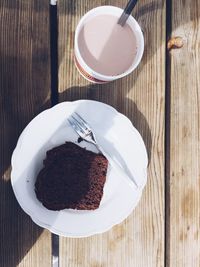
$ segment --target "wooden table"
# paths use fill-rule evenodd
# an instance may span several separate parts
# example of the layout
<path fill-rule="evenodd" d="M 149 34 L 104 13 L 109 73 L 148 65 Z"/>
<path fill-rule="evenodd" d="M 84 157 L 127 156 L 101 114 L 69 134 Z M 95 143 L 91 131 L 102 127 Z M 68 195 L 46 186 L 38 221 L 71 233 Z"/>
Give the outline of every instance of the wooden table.
<path fill-rule="evenodd" d="M 140 0 L 133 13 L 143 29 L 145 40 L 145 52 L 141 63 L 134 73 L 123 79 L 104 85 L 91 85 L 79 75 L 73 63 L 73 41 L 75 28 L 81 16 L 93 7 L 108 4 L 122 7 L 126 4 L 126 0 L 58 0 L 57 11 L 57 22 L 55 19 L 56 7 L 50 10 L 48 0 L 0 0 L 0 7 L 0 141 L 0 263 L 0 267 L 29 266 L 49 267 L 53 263 L 65 267 L 200 267 L 200 261 L 200 115 L 200 19 L 200 0 L 186 1 L 182 0 L 170 1 L 162 1 Z M 92 99 L 108 103 L 130 118 L 143 137 L 149 155 L 148 182 L 139 205 L 125 221 L 106 233 L 83 239 L 60 238 L 35 225 L 19 206 L 14 196 L 10 183 L 10 159 L 19 135 L 27 123 L 42 110 L 62 101 L 72 101 L 78 99 Z M 167 49 L 167 38 L 181 36 L 179 41 L 183 42 L 183 48 Z M 58 40 L 55 44 L 56 25 L 58 21 Z M 58 46 L 58 62 L 56 62 L 56 46 Z M 51 39 L 49 29 L 50 21 L 52 32 Z M 51 69 L 51 55 L 53 65 Z"/>

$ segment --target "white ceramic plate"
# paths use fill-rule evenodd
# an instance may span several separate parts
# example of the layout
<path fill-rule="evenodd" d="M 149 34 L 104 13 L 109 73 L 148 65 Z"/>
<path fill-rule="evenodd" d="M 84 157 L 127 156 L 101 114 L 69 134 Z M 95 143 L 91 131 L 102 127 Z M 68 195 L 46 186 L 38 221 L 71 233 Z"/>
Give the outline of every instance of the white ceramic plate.
<path fill-rule="evenodd" d="M 70 237 L 83 237 L 103 232 L 122 221 L 130 214 L 137 204 L 141 196 L 143 188 L 146 182 L 147 156 L 146 150 L 141 136 L 128 119 L 113 108 L 105 104 L 99 102 L 86 100 L 80 100 L 73 102 L 63 102 L 50 109 L 46 110 L 33 119 L 24 130 L 21 135 L 12 156 L 12 167 L 11 180 L 14 192 L 18 201 L 22 208 L 32 219 L 38 225 L 48 229 L 52 232 L 59 235 Z M 77 143 L 77 135 L 68 123 L 67 118 L 76 110 L 92 127 L 96 135 L 98 142 L 110 156 L 128 169 L 134 176 L 141 188 L 136 189 L 131 181 L 123 178 L 109 165 L 107 177 L 104 189 L 103 197 L 99 208 L 94 211 L 79 211 L 70 209 L 66 209 L 61 211 L 51 211 L 47 209 L 37 200 L 34 189 L 36 177 L 43 165 L 43 160 L 46 155 L 46 151 L 67 141 L 71 141 Z M 94 146 L 82 141 L 79 145 L 90 150 L 96 151 Z"/>

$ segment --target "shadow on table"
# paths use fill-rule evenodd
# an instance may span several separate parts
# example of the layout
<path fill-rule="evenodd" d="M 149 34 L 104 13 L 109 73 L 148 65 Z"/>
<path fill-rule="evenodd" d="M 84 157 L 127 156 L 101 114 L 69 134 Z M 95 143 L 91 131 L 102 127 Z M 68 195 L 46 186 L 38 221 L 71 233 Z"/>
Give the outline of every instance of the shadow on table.
<path fill-rule="evenodd" d="M 15 106 L 12 99 L 17 98 L 17 92 L 15 92 L 15 86 L 14 84 L 10 86 L 10 92 L 7 91 L 5 96 L 2 101 L 3 102 L 0 108 L 0 123 L 3 127 L 1 128 L 0 135 L 1 162 L 0 169 L 0 211 L 1 215 L 0 220 L 0 236 L 1 240 L 0 245 L 0 266 L 6 266 L 13 267 L 17 266 L 28 252 L 36 241 L 43 231 L 43 229 L 34 224 L 29 216 L 24 213 L 15 198 L 10 181 L 10 159 L 20 133 L 23 129 L 30 119 L 20 117 L 21 112 L 14 111 Z M 26 104 L 27 99 L 21 97 L 20 103 Z M 21 88 L 21 96 L 23 96 L 23 85 Z M 12 77 L 7 78 L 12 82 Z M 9 64 L 9 60 L 6 58 L 7 64 Z M 12 106 L 14 107 L 12 113 Z"/>
<path fill-rule="evenodd" d="M 43 231 L 43 229 L 34 224 L 28 215 L 23 212 L 15 198 L 10 181 L 10 166 L 11 156 L 20 134 L 23 129 L 30 120 L 45 107 L 49 106 L 49 104 L 46 100 L 47 96 L 43 89 L 32 85 L 34 77 L 31 77 L 31 70 L 26 69 L 30 67 L 30 63 L 22 57 L 15 57 L 8 55 L 0 47 L 0 88 L 1 92 L 0 103 L 0 123 L 1 127 L 0 134 L 0 213 L 0 266 L 11 267 L 16 267 L 28 252 L 39 237 Z M 34 70 L 34 75 L 39 76 L 38 85 L 43 83 L 40 79 L 41 75 L 39 65 L 38 69 Z M 35 90 L 41 90 L 41 93 L 35 93 L 34 90 L 29 89 L 34 87 Z M 38 104 L 41 99 L 44 99 L 44 103 Z M 30 77 L 24 76 L 25 73 L 29 73 Z"/>
<path fill-rule="evenodd" d="M 11 156 L 21 132 L 34 116 L 41 112 L 45 108 L 49 107 L 48 98 L 49 89 L 50 89 L 48 68 L 49 62 L 48 52 L 45 46 L 45 38 L 43 30 L 47 25 L 38 25 L 38 23 L 48 21 L 48 17 L 44 20 L 40 18 L 47 15 L 49 4 L 44 1 L 0 1 L 0 24 L 1 30 L 0 53 L 0 123 L 1 127 L 0 132 L 0 266 L 4 267 L 16 267 L 29 251 L 40 236 L 43 231 L 43 229 L 34 224 L 28 215 L 23 212 L 15 198 L 10 181 L 10 170 Z"/>

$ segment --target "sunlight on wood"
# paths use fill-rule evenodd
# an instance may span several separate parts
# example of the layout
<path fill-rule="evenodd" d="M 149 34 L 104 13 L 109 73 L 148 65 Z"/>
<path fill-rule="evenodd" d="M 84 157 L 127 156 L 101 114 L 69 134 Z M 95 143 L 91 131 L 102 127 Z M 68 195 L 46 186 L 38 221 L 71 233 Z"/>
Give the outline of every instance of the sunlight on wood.
<path fill-rule="evenodd" d="M 3 180 L 7 182 L 10 180 L 11 169 L 11 165 L 4 173 L 2 177 Z"/>

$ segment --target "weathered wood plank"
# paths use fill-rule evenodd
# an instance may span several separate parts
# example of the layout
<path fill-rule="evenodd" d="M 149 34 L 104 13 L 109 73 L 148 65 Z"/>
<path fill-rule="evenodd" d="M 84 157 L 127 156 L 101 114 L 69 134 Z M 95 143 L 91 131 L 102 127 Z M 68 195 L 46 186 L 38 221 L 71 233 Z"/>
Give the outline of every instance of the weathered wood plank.
<path fill-rule="evenodd" d="M 167 266 L 185 267 L 190 266 L 196 267 L 200 266 L 200 219 L 199 217 L 200 205 L 200 114 L 199 102 L 200 100 L 199 92 L 200 84 L 200 23 L 200 3 L 198 0 L 188 1 L 177 0 L 179 1 L 172 1 L 172 37 L 180 36 L 183 40 L 184 46 L 179 49 L 170 50 L 171 64 L 171 72 L 171 109 L 170 158 L 170 215 L 169 232 L 167 233 L 168 241 Z"/>
<path fill-rule="evenodd" d="M 81 16 L 90 9 L 97 6 L 107 4 L 115 5 L 123 7 L 128 2 L 124 0 L 112 1 L 102 1 L 98 0 L 90 1 L 73 1 L 59 0 L 58 5 L 59 33 L 59 95 L 60 101 L 69 100 L 75 100 L 83 98 L 89 99 L 93 99 L 107 103 L 115 107 L 130 118 L 142 135 L 147 147 L 150 159 L 150 163 L 148 173 L 149 180 L 141 201 L 133 213 L 122 223 L 106 233 L 88 238 L 77 239 L 60 238 L 60 262 L 61 266 L 77 267 L 85 266 L 92 267 L 110 267 L 123 266 L 130 267 L 134 266 L 141 267 L 160 267 L 164 266 L 164 130 L 165 78 L 165 8 L 164 1 L 152 2 L 147 0 L 139 1 L 134 13 L 144 31 L 145 43 L 145 52 L 142 62 L 137 70 L 127 78 L 105 85 L 91 85 L 80 76 L 75 68 L 73 61 L 73 41 L 75 28 Z"/>
<path fill-rule="evenodd" d="M 42 266 L 46 267 L 51 265 L 51 237 L 50 233 L 36 226 L 26 214 L 22 211 L 17 202 L 12 191 L 10 181 L 10 160 L 12 152 L 16 144 L 18 136 L 27 123 L 48 104 L 47 101 L 50 94 L 50 66 L 49 43 L 49 5 L 48 1 L 33 0 L 28 1 L 16 0 L 18 1 L 6 0 L 0 1 L 0 107 L 0 123 L 1 127 L 0 134 L 0 231 L 0 266 L 4 267 L 29 266 Z"/>

